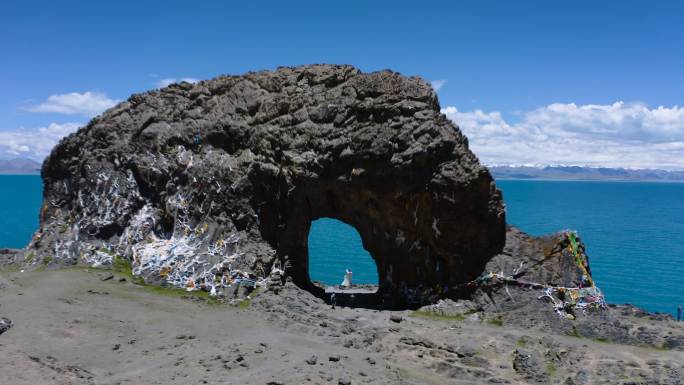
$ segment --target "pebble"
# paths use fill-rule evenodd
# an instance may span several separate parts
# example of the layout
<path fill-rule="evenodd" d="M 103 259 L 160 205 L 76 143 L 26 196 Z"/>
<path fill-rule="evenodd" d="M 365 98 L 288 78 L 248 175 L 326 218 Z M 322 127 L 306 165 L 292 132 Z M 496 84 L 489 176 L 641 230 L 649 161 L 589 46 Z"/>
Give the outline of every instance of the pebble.
<path fill-rule="evenodd" d="M 318 359 L 316 355 L 312 355 L 309 359 L 306 360 L 306 363 L 310 365 L 314 365 L 316 364 Z"/>
<path fill-rule="evenodd" d="M 2 334 L 8 330 L 13 326 L 13 322 L 7 318 L 2 317 L 1 319 L 0 317 L 0 334 Z"/>

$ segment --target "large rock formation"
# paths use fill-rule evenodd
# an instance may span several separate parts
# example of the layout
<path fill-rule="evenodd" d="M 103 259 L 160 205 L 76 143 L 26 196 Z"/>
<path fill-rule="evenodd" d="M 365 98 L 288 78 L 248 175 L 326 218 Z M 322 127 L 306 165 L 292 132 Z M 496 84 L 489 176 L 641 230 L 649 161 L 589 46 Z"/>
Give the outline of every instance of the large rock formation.
<path fill-rule="evenodd" d="M 378 267 L 381 293 L 404 300 L 423 301 L 480 275 L 489 259 L 501 251 L 505 241 L 505 220 L 502 199 L 488 170 L 479 163 L 459 129 L 441 114 L 436 94 L 425 80 L 385 71 L 364 74 L 352 66 L 316 65 L 220 77 L 195 84 L 183 83 L 137 95 L 111 109 L 59 143 L 43 165 L 44 195 L 40 229 L 30 244 L 30 263 L 80 263 L 106 265 L 130 259 L 134 272 L 149 281 L 182 286 L 205 282 L 210 286 L 224 274 L 235 279 L 237 271 L 251 273 L 251 278 L 266 277 L 274 266 L 281 266 L 298 285 L 312 289 L 308 274 L 307 237 L 312 220 L 322 217 L 334 217 L 355 227 Z"/>

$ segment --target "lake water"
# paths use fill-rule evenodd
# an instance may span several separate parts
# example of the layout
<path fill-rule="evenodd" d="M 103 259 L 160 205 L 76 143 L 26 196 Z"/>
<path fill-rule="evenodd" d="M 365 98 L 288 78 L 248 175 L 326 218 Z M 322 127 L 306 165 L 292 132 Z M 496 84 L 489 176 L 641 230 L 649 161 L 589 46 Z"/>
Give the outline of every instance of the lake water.
<path fill-rule="evenodd" d="M 684 304 L 684 184 L 620 182 L 516 181 L 497 181 L 497 185 L 503 190 L 507 208 L 508 222 L 533 235 L 540 235 L 567 229 L 577 230 L 587 246 L 594 278 L 605 294 L 609 302 L 618 303 L 628 302 L 652 311 L 673 312 L 677 304 Z M 362 249 L 360 237 L 352 227 L 338 221 L 324 218 L 313 223 L 309 236 L 311 278 L 330 284 L 340 284 L 345 268 L 353 269 L 355 283 L 377 283 L 377 271 L 372 258 Z M 38 223 L 38 214 L 42 195 L 40 178 L 36 176 L 0 176 L 0 247 L 23 247 L 29 240 Z"/>
<path fill-rule="evenodd" d="M 21 248 L 25 246 L 38 226 L 39 220 L 39 211 L 42 201 L 42 183 L 39 176 L 29 175 L 0 175 L 0 248 Z"/>
<path fill-rule="evenodd" d="M 497 185 L 502 189 L 507 207 L 508 222 L 533 235 L 540 235 L 564 229 L 577 230 L 587 247 L 592 273 L 598 286 L 603 290 L 609 303 L 631 303 L 649 310 L 674 313 L 678 304 L 684 305 L 684 184 L 666 183 L 622 182 L 518 181 L 498 181 Z"/>

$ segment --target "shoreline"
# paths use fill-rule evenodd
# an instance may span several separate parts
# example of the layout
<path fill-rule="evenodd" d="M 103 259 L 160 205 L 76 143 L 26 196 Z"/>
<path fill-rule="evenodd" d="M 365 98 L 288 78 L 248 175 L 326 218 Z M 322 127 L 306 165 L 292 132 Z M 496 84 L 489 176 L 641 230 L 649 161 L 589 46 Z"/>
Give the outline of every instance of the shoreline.
<path fill-rule="evenodd" d="M 564 179 L 542 178 L 501 178 L 493 177 L 497 181 L 528 181 L 551 182 L 592 182 L 615 183 L 632 183 L 637 184 L 637 183 L 660 184 L 684 184 L 684 180 L 679 181 L 675 180 L 671 181 L 665 180 L 637 180 L 605 179 Z"/>

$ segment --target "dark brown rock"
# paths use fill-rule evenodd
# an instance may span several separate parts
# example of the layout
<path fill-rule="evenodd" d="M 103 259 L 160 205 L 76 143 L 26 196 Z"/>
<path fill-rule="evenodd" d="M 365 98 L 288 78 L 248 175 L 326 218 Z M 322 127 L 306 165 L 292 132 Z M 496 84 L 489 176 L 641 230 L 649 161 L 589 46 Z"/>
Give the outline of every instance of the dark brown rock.
<path fill-rule="evenodd" d="M 228 270 L 246 272 L 254 278 L 266 277 L 277 262 L 298 285 L 316 291 L 309 279 L 307 235 L 312 221 L 321 217 L 334 217 L 354 226 L 377 264 L 381 295 L 395 303 L 414 304 L 432 301 L 445 293 L 446 288 L 476 279 L 489 259 L 502 250 L 506 223 L 501 197 L 488 170 L 478 162 L 461 131 L 441 114 L 436 94 L 425 80 L 388 71 L 365 74 L 351 66 L 315 65 L 220 77 L 195 84 L 184 83 L 130 97 L 60 142 L 41 168 L 45 189 L 40 229 L 30 246 L 38 261 L 49 256 L 57 263 L 107 265 L 119 260 L 131 261 L 134 273 L 148 281 L 179 286 L 209 282 Z"/>

